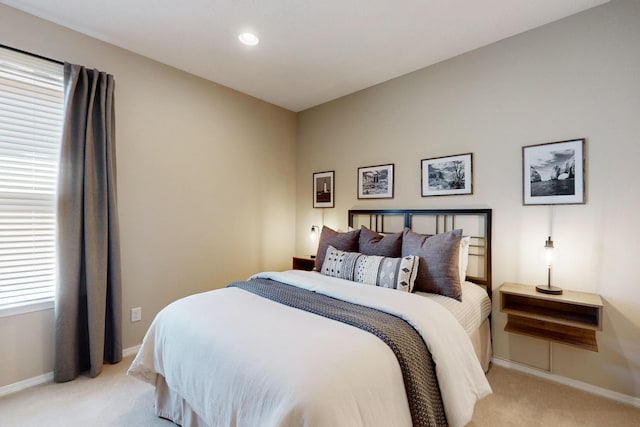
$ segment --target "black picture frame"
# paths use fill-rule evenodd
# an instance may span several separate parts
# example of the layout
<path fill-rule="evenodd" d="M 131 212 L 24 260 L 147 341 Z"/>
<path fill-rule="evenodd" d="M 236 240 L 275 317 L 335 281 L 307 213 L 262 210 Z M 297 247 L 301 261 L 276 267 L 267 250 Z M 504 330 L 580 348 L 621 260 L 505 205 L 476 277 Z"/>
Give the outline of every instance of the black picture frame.
<path fill-rule="evenodd" d="M 313 208 L 333 208 L 335 205 L 334 199 L 335 181 L 335 171 L 326 171 L 320 172 L 313 173 Z"/>
<path fill-rule="evenodd" d="M 531 205 L 582 204 L 586 203 L 585 178 L 585 148 L 586 142 L 585 138 L 576 139 L 526 146 L 522 147 L 523 175 L 523 205 Z"/>
<path fill-rule="evenodd" d="M 426 159 L 421 160 L 421 193 L 422 197 L 453 195 L 467 195 L 473 193 L 473 153 L 462 154 Z"/>
<path fill-rule="evenodd" d="M 381 165 L 362 167 L 358 168 L 358 199 L 381 199 L 394 197 L 394 164 L 385 164 Z"/>

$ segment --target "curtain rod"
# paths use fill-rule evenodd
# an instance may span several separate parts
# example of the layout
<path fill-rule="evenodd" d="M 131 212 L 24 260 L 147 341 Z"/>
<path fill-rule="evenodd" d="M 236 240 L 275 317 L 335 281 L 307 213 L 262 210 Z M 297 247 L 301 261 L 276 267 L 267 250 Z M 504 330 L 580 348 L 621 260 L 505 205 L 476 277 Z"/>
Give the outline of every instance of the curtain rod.
<path fill-rule="evenodd" d="M 28 55 L 33 57 L 52 62 L 62 65 L 64 65 L 64 62 L 46 57 L 36 54 L 19 49 L 15 48 L 2 44 L 0 44 L 0 47 L 17 52 Z"/>

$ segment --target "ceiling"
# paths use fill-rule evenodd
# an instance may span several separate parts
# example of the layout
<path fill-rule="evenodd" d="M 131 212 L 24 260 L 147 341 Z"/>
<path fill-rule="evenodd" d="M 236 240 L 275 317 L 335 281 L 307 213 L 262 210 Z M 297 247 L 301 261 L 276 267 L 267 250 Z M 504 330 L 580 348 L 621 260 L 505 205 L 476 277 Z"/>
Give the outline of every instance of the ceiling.
<path fill-rule="evenodd" d="M 6 4 L 80 32 L 296 112 L 357 91 L 601 4 L 606 0 L 254 0 L 0 0 Z M 252 31 L 261 38 L 260 45 L 252 47 L 241 45 L 236 37 L 243 31 Z"/>

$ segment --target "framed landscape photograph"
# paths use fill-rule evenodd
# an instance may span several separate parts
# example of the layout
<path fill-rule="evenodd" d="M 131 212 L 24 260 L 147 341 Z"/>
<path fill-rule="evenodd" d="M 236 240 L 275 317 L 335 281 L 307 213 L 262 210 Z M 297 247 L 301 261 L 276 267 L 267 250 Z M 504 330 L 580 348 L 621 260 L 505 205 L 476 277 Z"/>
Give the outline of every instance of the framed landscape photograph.
<path fill-rule="evenodd" d="M 422 197 L 448 195 L 472 194 L 472 165 L 473 153 L 464 154 L 421 160 L 422 181 L 421 185 L 422 191 Z"/>
<path fill-rule="evenodd" d="M 358 168 L 358 199 L 366 199 L 393 198 L 394 182 L 394 164 L 383 165 L 364 167 Z"/>
<path fill-rule="evenodd" d="M 584 165 L 584 151 L 585 139 L 576 139 L 523 147 L 523 205 L 577 204 L 585 204 Z"/>
<path fill-rule="evenodd" d="M 325 172 L 313 173 L 313 192 L 314 196 L 313 203 L 314 208 L 334 208 L 334 181 L 335 171 L 327 171 Z"/>

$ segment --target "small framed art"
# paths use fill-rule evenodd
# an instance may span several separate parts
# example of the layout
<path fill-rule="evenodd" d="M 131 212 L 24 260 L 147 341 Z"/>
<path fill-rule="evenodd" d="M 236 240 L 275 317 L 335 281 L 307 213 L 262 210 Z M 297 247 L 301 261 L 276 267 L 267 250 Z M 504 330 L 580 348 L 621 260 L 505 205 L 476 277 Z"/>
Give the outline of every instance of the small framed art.
<path fill-rule="evenodd" d="M 472 165 L 473 153 L 464 154 L 442 157 L 421 160 L 422 182 L 422 197 L 448 195 L 472 194 Z"/>
<path fill-rule="evenodd" d="M 335 171 L 327 171 L 325 172 L 313 173 L 313 208 L 334 208 L 334 183 Z"/>
<path fill-rule="evenodd" d="M 585 139 L 570 140 L 548 143 L 523 147 L 523 205 L 578 204 L 585 204 L 584 163 L 584 151 Z"/>
<path fill-rule="evenodd" d="M 366 199 L 393 198 L 394 186 L 394 164 L 388 164 L 384 165 L 372 166 L 358 168 L 358 199 Z"/>

